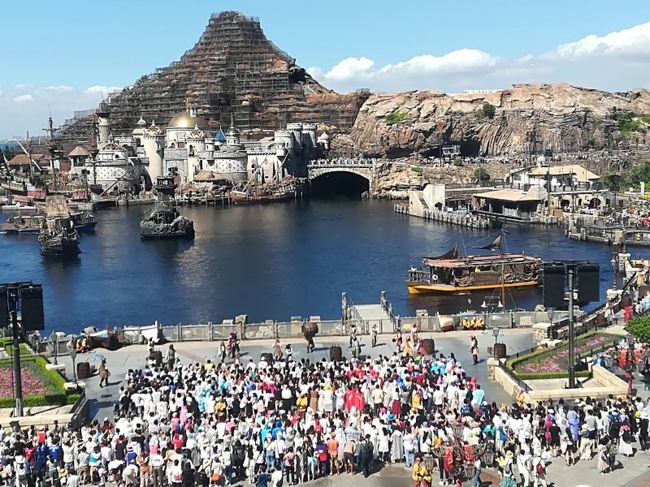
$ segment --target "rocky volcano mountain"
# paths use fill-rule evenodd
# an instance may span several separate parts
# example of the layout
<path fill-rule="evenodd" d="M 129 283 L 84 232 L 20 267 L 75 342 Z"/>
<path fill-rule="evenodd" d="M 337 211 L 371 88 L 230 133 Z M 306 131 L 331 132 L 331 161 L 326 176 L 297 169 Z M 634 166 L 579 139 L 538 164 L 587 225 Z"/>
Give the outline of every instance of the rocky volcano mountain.
<path fill-rule="evenodd" d="M 137 80 L 133 85 L 110 97 L 100 109 L 110 113 L 112 130 L 117 136 L 130 133 L 140 117 L 163 126 L 176 114 L 192 104 L 213 129 L 230 124 L 231 114 L 237 125 L 249 138 L 264 135 L 290 122 L 317 122 L 320 128 L 336 135 L 332 141 L 333 155 L 355 156 L 360 154 L 390 158 L 414 155 L 439 155 L 444 144 L 459 144 L 464 155 L 493 155 L 538 153 L 545 149 L 562 152 L 592 148 L 617 148 L 649 142 L 650 112 L 650 92 L 646 90 L 612 93 L 560 84 L 516 85 L 506 90 L 450 95 L 428 91 L 416 91 L 401 93 L 371 94 L 366 90 L 344 95 L 328 89 L 314 79 L 288 55 L 266 38 L 258 20 L 235 12 L 223 12 L 212 16 L 198 42 L 177 61 Z M 61 139 L 76 143 L 92 140 L 90 117 L 66 123 L 60 130 Z"/>
<path fill-rule="evenodd" d="M 369 156 L 401 157 L 417 153 L 425 155 L 437 155 L 442 144 L 459 144 L 464 155 L 493 155 L 538 153 L 545 149 L 562 152 L 592 148 L 615 148 L 627 145 L 649 142 L 648 129 L 650 109 L 650 91 L 646 90 L 612 93 L 563 84 L 521 85 L 499 91 L 450 95 L 427 91 L 417 91 L 401 93 L 373 94 L 363 105 L 349 136 L 336 138 L 333 145 L 339 153 L 361 152 Z"/>
<path fill-rule="evenodd" d="M 101 111 L 110 113 L 112 133 L 122 135 L 131 132 L 141 115 L 148 121 L 154 119 L 158 125 L 164 125 L 176 114 L 190 105 L 195 106 L 199 115 L 205 118 L 213 129 L 229 125 L 232 114 L 238 127 L 244 131 L 268 132 L 279 128 L 289 122 L 315 121 L 336 130 L 348 131 L 354 123 L 358 110 L 369 93 L 362 91 L 347 95 L 341 95 L 325 88 L 317 82 L 287 54 L 270 42 L 263 33 L 259 20 L 234 12 L 223 12 L 212 16 L 198 42 L 177 61 L 137 80 L 133 85 L 110 97 L 101 107 Z M 89 125 L 87 120 L 79 120 L 62 128 L 62 138 L 88 139 Z"/>

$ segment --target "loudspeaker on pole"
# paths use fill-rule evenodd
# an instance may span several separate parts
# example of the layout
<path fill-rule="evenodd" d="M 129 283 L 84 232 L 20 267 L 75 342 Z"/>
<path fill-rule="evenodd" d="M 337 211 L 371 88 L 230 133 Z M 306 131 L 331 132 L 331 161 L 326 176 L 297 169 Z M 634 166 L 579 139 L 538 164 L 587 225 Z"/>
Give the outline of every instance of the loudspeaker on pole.
<path fill-rule="evenodd" d="M 566 309 L 567 305 L 565 301 L 565 288 L 566 278 L 564 265 L 552 264 L 544 264 L 544 282 L 543 286 L 544 304 L 547 308 Z"/>
<path fill-rule="evenodd" d="M 45 326 L 44 319 L 43 298 L 41 285 L 34 285 L 27 287 L 21 287 L 20 290 L 21 308 L 22 314 L 22 330 L 23 332 L 43 330 Z"/>

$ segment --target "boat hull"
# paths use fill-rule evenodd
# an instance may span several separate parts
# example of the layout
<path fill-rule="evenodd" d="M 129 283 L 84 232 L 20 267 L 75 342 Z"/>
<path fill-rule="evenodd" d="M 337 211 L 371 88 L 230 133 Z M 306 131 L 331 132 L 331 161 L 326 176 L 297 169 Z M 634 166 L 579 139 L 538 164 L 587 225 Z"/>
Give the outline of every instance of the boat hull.
<path fill-rule="evenodd" d="M 71 239 L 56 239 L 41 245 L 41 254 L 46 257 L 73 257 L 80 253 L 77 239 L 69 240 Z"/>
<path fill-rule="evenodd" d="M 533 280 L 529 281 L 525 281 L 502 284 L 500 283 L 476 285 L 471 285 L 463 287 L 448 285 L 450 284 L 432 284 L 424 282 L 413 282 L 407 281 L 407 286 L 409 294 L 446 294 L 463 293 L 477 291 L 491 290 L 505 288 L 512 288 L 537 286 L 542 283 L 538 280 Z"/>

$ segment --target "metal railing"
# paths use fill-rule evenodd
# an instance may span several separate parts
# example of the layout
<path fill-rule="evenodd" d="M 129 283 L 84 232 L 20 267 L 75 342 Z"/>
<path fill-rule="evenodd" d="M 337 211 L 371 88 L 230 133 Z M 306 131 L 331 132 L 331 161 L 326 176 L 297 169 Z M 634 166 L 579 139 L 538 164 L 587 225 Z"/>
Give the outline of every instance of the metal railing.
<path fill-rule="evenodd" d="M 600 325 L 598 315 L 602 314 L 606 308 L 608 303 L 606 301 L 594 309 L 577 318 L 579 322 L 575 324 L 576 330 L 584 333 L 590 330 L 597 329 Z M 569 326 L 569 317 L 558 321 L 550 326 L 547 331 L 547 338 L 554 338 L 560 336 L 560 331 Z M 612 305 L 612 309 L 614 313 L 618 312 L 620 309 L 620 303 L 623 296 L 633 284 L 637 276 L 633 275 L 625 283 L 622 288 L 621 298 Z"/>

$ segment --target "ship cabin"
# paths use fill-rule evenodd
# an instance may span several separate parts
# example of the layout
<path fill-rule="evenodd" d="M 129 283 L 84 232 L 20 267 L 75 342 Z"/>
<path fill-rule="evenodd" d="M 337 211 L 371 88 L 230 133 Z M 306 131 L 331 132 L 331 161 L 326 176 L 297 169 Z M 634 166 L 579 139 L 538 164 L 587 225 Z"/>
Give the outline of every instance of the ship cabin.
<path fill-rule="evenodd" d="M 508 254 L 475 256 L 446 259 L 423 259 L 423 267 L 419 269 L 411 268 L 408 277 L 409 287 L 421 284 L 432 286 L 432 290 L 440 291 L 466 289 L 487 289 L 502 286 L 506 287 L 527 286 L 538 282 L 541 275 L 542 263 L 539 258 L 517 254 Z"/>

